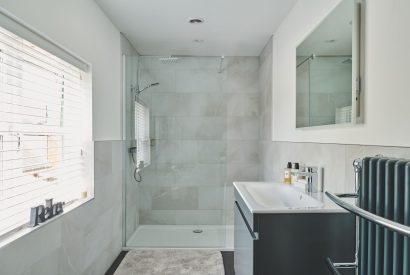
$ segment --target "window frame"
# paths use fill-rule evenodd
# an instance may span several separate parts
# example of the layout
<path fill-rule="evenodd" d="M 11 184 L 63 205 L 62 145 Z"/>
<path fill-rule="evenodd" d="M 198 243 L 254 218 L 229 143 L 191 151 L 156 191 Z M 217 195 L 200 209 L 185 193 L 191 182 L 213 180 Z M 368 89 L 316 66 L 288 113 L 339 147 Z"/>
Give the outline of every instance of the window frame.
<path fill-rule="evenodd" d="M 95 199 L 94 170 L 94 151 L 92 109 L 92 65 L 63 46 L 54 41 L 50 38 L 15 16 L 4 9 L 0 7 L 0 27 L 25 40 L 39 48 L 85 72 L 84 79 L 84 91 L 86 92 L 85 99 L 84 112 L 85 116 L 82 128 L 85 132 L 82 141 L 82 148 L 84 148 L 83 162 L 84 162 L 84 176 L 89 192 L 86 198 L 78 200 L 64 207 L 64 212 L 42 223 L 35 227 L 28 227 L 30 209 L 27 209 L 27 224 L 19 226 L 0 236 L 0 248 L 29 233 L 37 230 L 48 224 L 57 220 L 73 210 Z"/>

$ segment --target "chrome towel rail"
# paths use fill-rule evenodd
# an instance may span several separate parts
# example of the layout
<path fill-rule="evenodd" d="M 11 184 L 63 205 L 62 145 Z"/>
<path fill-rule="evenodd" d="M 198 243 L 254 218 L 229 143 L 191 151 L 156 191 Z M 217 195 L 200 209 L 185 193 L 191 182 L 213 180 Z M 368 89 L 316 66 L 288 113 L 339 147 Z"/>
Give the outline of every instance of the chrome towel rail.
<path fill-rule="evenodd" d="M 357 268 L 357 264 L 355 263 L 333 263 L 329 257 L 327 258 L 326 259 L 326 263 L 329 269 L 332 273 L 332 275 L 341 275 L 341 273 L 337 270 L 340 269 L 355 269 Z"/>
<path fill-rule="evenodd" d="M 346 202 L 342 200 L 334 194 L 326 191 L 325 194 L 334 202 L 341 207 L 354 214 L 360 217 L 391 230 L 400 234 L 407 237 L 410 237 L 410 227 L 390 220 L 379 216 L 362 209 L 361 208 Z"/>

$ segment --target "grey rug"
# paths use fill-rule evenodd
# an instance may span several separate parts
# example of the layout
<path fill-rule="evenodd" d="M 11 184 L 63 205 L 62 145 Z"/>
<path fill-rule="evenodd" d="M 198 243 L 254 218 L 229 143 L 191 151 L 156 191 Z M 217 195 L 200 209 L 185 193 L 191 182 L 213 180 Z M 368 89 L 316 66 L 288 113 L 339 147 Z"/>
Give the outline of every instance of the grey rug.
<path fill-rule="evenodd" d="M 215 250 L 180 250 L 173 249 L 169 250 L 132 250 L 127 253 L 116 271 L 114 275 L 195 275 L 225 275 L 224 270 L 222 256 L 220 252 Z"/>

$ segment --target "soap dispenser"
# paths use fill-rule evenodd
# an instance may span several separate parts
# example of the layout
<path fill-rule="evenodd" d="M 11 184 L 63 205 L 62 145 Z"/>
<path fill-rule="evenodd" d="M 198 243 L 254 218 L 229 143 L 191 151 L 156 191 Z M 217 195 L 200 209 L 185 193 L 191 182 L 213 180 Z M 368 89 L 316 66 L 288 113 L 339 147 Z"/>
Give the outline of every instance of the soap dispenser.
<path fill-rule="evenodd" d="M 293 184 L 297 183 L 298 179 L 299 165 L 300 164 L 296 162 L 295 164 L 294 162 L 292 167 L 291 174 L 291 183 Z"/>
<path fill-rule="evenodd" d="M 287 166 L 284 170 L 284 183 L 289 184 L 291 184 L 292 177 L 291 172 L 292 168 L 292 164 L 293 163 L 289 162 L 288 161 Z"/>

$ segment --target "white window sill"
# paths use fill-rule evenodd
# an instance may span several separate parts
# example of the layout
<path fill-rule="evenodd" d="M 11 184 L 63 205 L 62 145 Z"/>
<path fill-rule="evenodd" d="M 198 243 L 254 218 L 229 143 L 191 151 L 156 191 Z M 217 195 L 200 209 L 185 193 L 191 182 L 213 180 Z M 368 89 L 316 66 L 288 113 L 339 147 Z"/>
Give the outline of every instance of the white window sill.
<path fill-rule="evenodd" d="M 95 199 L 94 198 L 93 196 L 92 198 L 80 199 L 65 207 L 64 208 L 64 212 L 59 215 L 52 218 L 43 223 L 42 223 L 35 227 L 31 227 L 25 226 L 22 228 L 13 232 L 11 232 L 3 237 L 0 237 L 0 249 L 10 244 L 16 240 L 34 231 L 42 228 L 64 216 L 64 215 L 81 206 Z M 29 210 L 27 210 L 27 213 L 29 213 Z"/>

